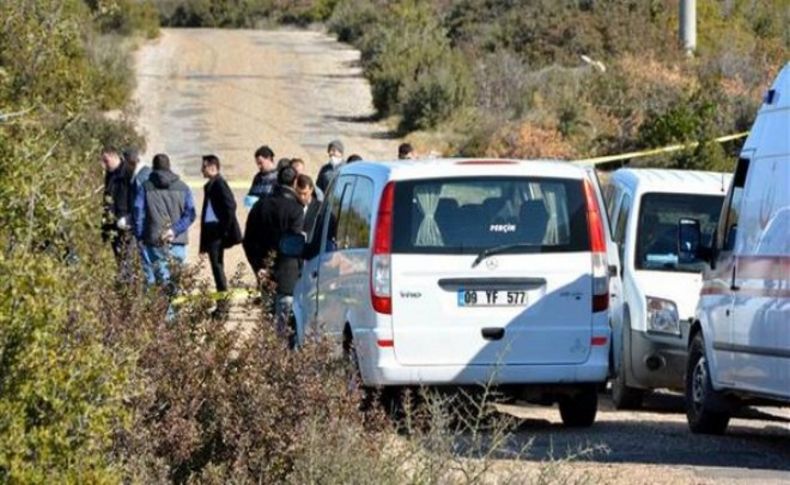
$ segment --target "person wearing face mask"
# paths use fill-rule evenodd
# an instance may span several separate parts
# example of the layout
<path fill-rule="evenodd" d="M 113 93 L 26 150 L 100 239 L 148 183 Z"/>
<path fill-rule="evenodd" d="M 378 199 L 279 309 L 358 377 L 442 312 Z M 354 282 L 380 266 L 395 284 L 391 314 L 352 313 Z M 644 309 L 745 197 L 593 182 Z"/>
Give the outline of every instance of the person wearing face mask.
<path fill-rule="evenodd" d="M 329 160 L 320 170 L 317 178 L 316 185 L 322 192 L 326 193 L 328 187 L 343 162 L 344 147 L 340 140 L 335 140 L 330 142 L 327 149 Z"/>

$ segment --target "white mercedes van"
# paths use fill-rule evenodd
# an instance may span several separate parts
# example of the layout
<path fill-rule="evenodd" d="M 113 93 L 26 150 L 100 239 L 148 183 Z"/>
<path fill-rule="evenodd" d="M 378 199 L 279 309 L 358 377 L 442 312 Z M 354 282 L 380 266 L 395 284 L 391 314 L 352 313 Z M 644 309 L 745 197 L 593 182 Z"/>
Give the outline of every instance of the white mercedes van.
<path fill-rule="evenodd" d="M 359 162 L 344 166 L 330 188 L 312 235 L 303 240 L 284 244 L 290 254 L 301 253 L 306 261 L 293 297 L 298 340 L 313 334 L 333 336 L 357 367 L 364 385 L 374 387 L 427 385 L 434 386 L 494 385 L 528 389 L 532 399 L 545 403 L 558 402 L 564 424 L 574 426 L 591 426 L 597 410 L 597 386 L 606 381 L 609 367 L 609 234 L 597 186 L 584 170 L 569 163 L 498 160 L 433 160 L 384 163 Z"/>
<path fill-rule="evenodd" d="M 724 433 L 731 415 L 742 405 L 752 403 L 790 405 L 790 69 L 787 64 L 767 94 L 740 156 L 722 211 L 712 246 L 706 249 L 699 221 L 692 219 L 682 220 L 679 229 L 680 259 L 691 259 L 703 254 L 708 261 L 695 321 L 690 330 L 686 390 L 687 421 L 693 433 Z"/>
<path fill-rule="evenodd" d="M 658 388 L 683 389 L 689 326 L 693 319 L 702 283 L 701 272 L 704 266 L 701 261 L 681 261 L 678 257 L 677 234 L 678 221 L 683 217 L 699 220 L 704 242 L 709 243 L 717 224 L 725 193 L 731 178 L 729 174 L 681 170 L 624 168 L 614 171 L 604 192 L 611 225 L 614 229 L 614 238 L 620 251 L 623 307 L 621 314 L 613 314 L 613 360 L 612 399 L 617 409 L 638 408 L 646 391 Z"/>

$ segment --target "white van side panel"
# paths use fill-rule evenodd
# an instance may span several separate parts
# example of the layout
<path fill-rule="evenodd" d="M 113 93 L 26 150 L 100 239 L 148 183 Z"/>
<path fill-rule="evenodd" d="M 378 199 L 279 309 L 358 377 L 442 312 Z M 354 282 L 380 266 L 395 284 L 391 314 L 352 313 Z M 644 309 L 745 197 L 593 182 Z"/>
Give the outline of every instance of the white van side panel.
<path fill-rule="evenodd" d="M 761 393 L 777 395 L 790 395 L 790 107 L 764 113 L 760 119 L 762 125 L 755 134 L 758 147 L 751 160 L 741 210 L 736 247 L 735 286 L 740 288 L 734 293 L 732 339 L 730 345 L 734 351 L 734 379 L 736 387 Z"/>

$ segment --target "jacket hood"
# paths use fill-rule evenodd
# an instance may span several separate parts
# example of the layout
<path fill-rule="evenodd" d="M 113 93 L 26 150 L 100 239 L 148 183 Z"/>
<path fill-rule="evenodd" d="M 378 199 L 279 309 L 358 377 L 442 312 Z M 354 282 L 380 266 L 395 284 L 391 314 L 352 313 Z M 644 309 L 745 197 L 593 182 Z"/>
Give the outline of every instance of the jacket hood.
<path fill-rule="evenodd" d="M 155 187 L 162 189 L 169 188 L 173 184 L 179 180 L 179 177 L 171 171 L 161 170 L 154 170 L 150 175 L 149 179 Z"/>

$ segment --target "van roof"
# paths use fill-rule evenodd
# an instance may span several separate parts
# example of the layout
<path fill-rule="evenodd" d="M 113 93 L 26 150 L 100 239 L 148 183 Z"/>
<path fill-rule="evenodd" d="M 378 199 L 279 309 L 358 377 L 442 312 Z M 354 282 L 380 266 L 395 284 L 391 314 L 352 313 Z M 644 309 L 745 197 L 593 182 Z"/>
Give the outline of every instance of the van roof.
<path fill-rule="evenodd" d="M 624 168 L 614 172 L 612 179 L 629 187 L 635 192 L 643 193 L 648 192 L 697 193 L 712 194 L 725 194 L 731 179 L 731 174 L 719 172 L 714 172 L 672 169 L 646 169 Z"/>
<path fill-rule="evenodd" d="M 360 161 L 343 167 L 342 174 L 370 175 L 377 174 L 388 180 L 401 180 L 442 178 L 458 176 L 529 176 L 583 179 L 586 175 L 582 168 L 565 161 L 496 159 L 447 158 L 443 159 L 432 159 L 376 162 L 370 161 Z"/>

